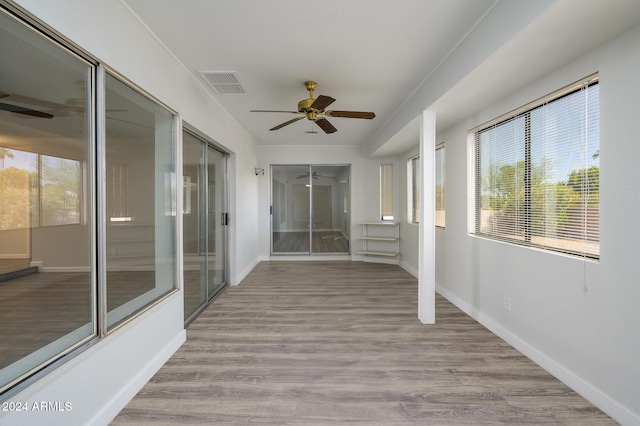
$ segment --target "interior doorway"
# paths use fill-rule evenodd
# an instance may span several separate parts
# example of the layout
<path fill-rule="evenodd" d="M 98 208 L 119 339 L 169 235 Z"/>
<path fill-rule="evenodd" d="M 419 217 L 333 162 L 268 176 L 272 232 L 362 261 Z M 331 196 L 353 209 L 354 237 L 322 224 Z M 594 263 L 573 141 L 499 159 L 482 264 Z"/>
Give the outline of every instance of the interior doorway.
<path fill-rule="evenodd" d="M 350 254 L 350 165 L 271 165 L 271 222 L 272 228 L 271 237 L 271 255 Z"/>

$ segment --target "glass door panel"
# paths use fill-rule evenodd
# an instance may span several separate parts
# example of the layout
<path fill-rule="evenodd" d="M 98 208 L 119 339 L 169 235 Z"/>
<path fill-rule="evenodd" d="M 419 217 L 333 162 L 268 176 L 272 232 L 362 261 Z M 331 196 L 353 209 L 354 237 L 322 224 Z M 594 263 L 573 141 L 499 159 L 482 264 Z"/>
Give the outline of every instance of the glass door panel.
<path fill-rule="evenodd" d="M 183 194 L 184 198 L 183 225 L 184 277 L 184 316 L 186 320 L 201 306 L 207 301 L 207 282 L 206 241 L 203 237 L 206 227 L 203 205 L 205 195 L 203 182 L 205 169 L 202 165 L 205 157 L 205 143 L 185 131 L 183 138 L 183 162 L 184 187 Z"/>
<path fill-rule="evenodd" d="M 273 165 L 271 169 L 272 183 L 272 254 L 294 254 L 335 253 L 346 254 L 350 252 L 349 241 L 350 213 L 349 198 L 350 165 L 335 166 L 315 165 Z"/>
<path fill-rule="evenodd" d="M 310 206 L 311 180 L 308 166 L 292 165 L 279 166 L 273 165 L 271 169 L 272 183 L 272 254 L 291 254 L 310 253 Z"/>
<path fill-rule="evenodd" d="M 207 236 L 208 292 L 209 298 L 213 296 L 226 284 L 225 275 L 226 253 L 225 251 L 226 241 L 225 229 L 226 213 L 225 172 L 226 160 L 225 155 L 214 149 L 208 146 L 207 165 L 207 172 L 208 177 L 207 182 L 207 220 L 208 224 L 207 229 Z"/>
<path fill-rule="evenodd" d="M 319 165 L 310 167 L 312 179 L 312 253 L 349 253 L 349 220 L 350 216 L 349 201 L 349 188 L 350 166 Z"/>
<path fill-rule="evenodd" d="M 226 252 L 227 176 L 226 167 L 227 155 L 213 148 L 203 139 L 185 130 L 183 137 L 184 208 L 183 215 L 184 287 L 184 313 L 185 321 L 189 322 L 196 317 L 198 312 L 226 285 Z"/>

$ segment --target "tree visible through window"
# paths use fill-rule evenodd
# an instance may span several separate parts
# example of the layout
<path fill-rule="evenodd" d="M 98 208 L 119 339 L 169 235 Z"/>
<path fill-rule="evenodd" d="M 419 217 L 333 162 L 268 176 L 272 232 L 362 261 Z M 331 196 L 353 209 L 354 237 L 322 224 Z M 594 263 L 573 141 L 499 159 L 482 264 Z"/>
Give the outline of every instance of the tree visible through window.
<path fill-rule="evenodd" d="M 50 226 L 74 224 L 80 223 L 81 188 L 81 163 L 77 160 L 51 156 L 0 147 L 2 159 L 0 166 L 0 194 L 3 201 L 0 211 L 0 230 L 17 229 L 42 226 Z"/>
<path fill-rule="evenodd" d="M 599 92 L 597 76 L 539 105 L 475 132 L 476 174 L 476 195 L 475 234 L 525 245 L 542 247 L 562 252 L 595 258 L 599 258 Z"/>

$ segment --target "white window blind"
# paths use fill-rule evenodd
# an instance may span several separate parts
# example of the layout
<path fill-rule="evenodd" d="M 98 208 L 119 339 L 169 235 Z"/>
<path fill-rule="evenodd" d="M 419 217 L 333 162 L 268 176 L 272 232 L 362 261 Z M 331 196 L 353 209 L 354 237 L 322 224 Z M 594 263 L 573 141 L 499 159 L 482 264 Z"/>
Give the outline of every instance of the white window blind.
<path fill-rule="evenodd" d="M 435 226 L 445 228 L 445 150 L 444 145 L 440 145 L 436 148 L 435 155 L 436 168 L 435 183 Z"/>
<path fill-rule="evenodd" d="M 381 220 L 394 220 L 393 207 L 393 163 L 384 163 L 380 165 L 380 180 L 381 198 L 380 196 L 381 204 Z"/>
<path fill-rule="evenodd" d="M 597 76 L 592 76 L 541 100 L 475 131 L 475 233 L 481 236 L 593 258 L 599 258 L 599 89 Z"/>
<path fill-rule="evenodd" d="M 420 156 L 416 156 L 408 159 L 408 201 L 409 221 L 412 223 L 419 223 L 420 203 L 420 186 L 419 182 L 420 178 Z"/>

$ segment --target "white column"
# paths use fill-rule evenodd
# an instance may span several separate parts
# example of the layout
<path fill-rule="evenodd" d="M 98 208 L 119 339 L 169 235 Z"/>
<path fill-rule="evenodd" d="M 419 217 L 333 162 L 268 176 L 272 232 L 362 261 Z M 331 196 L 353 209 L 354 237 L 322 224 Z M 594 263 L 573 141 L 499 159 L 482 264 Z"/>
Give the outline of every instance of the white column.
<path fill-rule="evenodd" d="M 435 165 L 436 113 L 432 111 L 424 111 L 421 118 L 420 137 L 420 161 L 421 165 L 420 188 L 419 241 L 419 266 L 418 289 L 418 318 L 424 324 L 435 324 Z"/>

